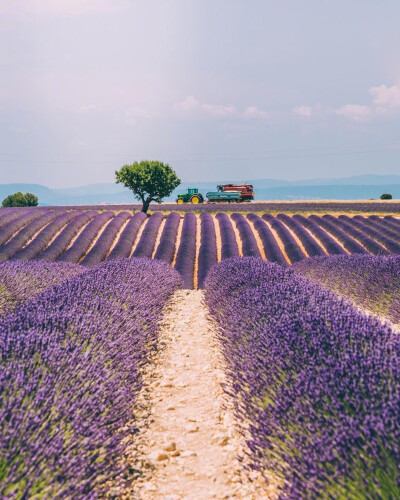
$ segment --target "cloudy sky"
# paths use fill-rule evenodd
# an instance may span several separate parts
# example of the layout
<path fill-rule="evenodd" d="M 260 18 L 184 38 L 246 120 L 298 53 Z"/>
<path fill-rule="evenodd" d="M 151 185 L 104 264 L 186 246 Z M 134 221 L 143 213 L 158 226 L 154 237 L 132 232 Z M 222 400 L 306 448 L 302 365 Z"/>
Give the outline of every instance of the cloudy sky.
<path fill-rule="evenodd" d="M 373 173 L 391 174 L 400 173 L 400 3 L 394 0 L 179 0 L 0 0 L 0 183 L 22 182 L 39 183 L 52 187 L 71 187 L 85 184 L 114 181 L 114 171 L 124 164 L 143 159 L 157 159 L 170 163 L 185 181 L 269 178 L 286 179 L 323 178 Z"/>

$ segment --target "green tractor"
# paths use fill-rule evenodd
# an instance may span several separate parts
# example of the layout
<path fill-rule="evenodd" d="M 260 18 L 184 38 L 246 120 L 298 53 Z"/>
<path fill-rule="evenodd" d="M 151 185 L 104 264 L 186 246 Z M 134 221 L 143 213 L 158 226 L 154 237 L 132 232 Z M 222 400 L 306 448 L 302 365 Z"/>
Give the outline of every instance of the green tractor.
<path fill-rule="evenodd" d="M 180 204 L 187 203 L 191 203 L 195 204 L 204 202 L 204 199 L 202 194 L 198 192 L 198 188 L 188 188 L 187 193 L 179 194 L 178 195 L 176 201 L 176 203 Z"/>

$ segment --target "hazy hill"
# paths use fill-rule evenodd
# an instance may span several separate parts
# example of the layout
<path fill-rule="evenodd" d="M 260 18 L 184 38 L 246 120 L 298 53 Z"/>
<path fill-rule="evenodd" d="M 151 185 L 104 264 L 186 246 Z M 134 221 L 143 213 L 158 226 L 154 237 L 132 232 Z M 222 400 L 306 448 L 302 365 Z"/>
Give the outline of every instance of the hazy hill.
<path fill-rule="evenodd" d="M 400 199 L 400 175 L 363 175 L 346 178 L 326 179 L 314 179 L 299 181 L 288 181 L 273 179 L 256 179 L 246 181 L 254 185 L 256 200 L 260 201 L 267 200 L 300 200 L 323 199 L 341 199 L 345 200 L 379 198 L 382 193 L 391 193 L 394 198 Z M 42 185 L 34 184 L 15 184 L 0 184 L 0 202 L 8 195 L 17 191 L 30 192 L 38 196 L 41 205 L 57 205 L 134 203 L 135 199 L 130 191 L 114 183 L 91 184 L 74 188 L 52 189 Z M 186 191 L 187 187 L 196 186 L 204 195 L 209 191 L 215 191 L 217 183 L 227 182 L 223 180 L 218 182 L 183 182 L 167 201 L 174 201 L 177 193 Z M 243 182 L 243 180 L 230 180 L 229 182 Z"/>

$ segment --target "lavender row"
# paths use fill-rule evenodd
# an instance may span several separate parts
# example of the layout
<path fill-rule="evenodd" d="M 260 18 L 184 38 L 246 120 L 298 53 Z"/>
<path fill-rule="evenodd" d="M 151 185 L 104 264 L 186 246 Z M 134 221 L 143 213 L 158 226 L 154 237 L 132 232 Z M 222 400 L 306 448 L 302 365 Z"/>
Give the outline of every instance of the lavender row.
<path fill-rule="evenodd" d="M 106 223 L 115 216 L 114 212 L 108 211 L 109 212 L 104 212 L 96 216 L 83 230 L 70 247 L 61 257 L 59 261 L 78 263 L 84 257 L 93 241 Z"/>
<path fill-rule="evenodd" d="M 300 223 L 313 234 L 314 237 L 318 238 L 318 239 L 324 247 L 325 251 L 330 255 L 339 254 L 346 254 L 342 247 L 324 230 L 314 221 L 299 214 L 293 215 L 293 219 Z"/>
<path fill-rule="evenodd" d="M 177 236 L 180 219 L 180 215 L 176 213 L 170 213 L 166 218 L 165 224 L 163 230 L 157 250 L 156 249 L 155 259 L 163 260 L 168 263 L 172 264 L 175 253 Z"/>
<path fill-rule="evenodd" d="M 195 215 L 191 213 L 187 213 L 184 217 L 181 237 L 176 257 L 175 268 L 181 275 L 183 282 L 183 287 L 186 289 L 194 289 L 194 271 L 196 255 L 196 245 L 197 223 L 197 219 Z"/>
<path fill-rule="evenodd" d="M 99 237 L 95 244 L 81 262 L 82 265 L 91 266 L 99 264 L 105 260 L 115 239 L 121 228 L 132 215 L 128 212 L 121 212 L 117 215 L 116 215 L 108 225 L 106 230 Z"/>
<path fill-rule="evenodd" d="M 277 217 L 280 220 L 294 232 L 301 242 L 303 246 L 309 257 L 320 256 L 325 255 L 324 250 L 302 225 L 295 219 L 285 214 L 278 214 Z"/>
<path fill-rule="evenodd" d="M 239 233 L 242 244 L 242 252 L 244 256 L 261 257 L 255 237 L 253 232 L 248 222 L 243 215 L 237 213 L 233 213 L 231 217 L 234 222 Z"/>
<path fill-rule="evenodd" d="M 318 282 L 339 294 L 351 300 L 360 306 L 372 312 L 383 316 L 395 323 L 400 323 L 400 256 L 381 257 L 368 255 L 353 255 L 349 256 L 337 256 L 313 259 L 295 265 L 294 270 Z"/>
<path fill-rule="evenodd" d="M 206 302 L 218 325 L 221 347 L 226 363 L 230 394 L 234 395 L 236 412 L 247 440 L 248 452 L 253 467 L 280 479 L 282 499 L 309 498 L 400 498 L 400 483 L 397 466 L 400 456 L 400 337 L 376 319 L 362 315 L 347 302 L 289 269 L 257 259 L 226 259 L 211 270 L 205 282 Z M 304 266 L 313 260 L 303 260 L 294 266 Z"/>
<path fill-rule="evenodd" d="M 353 253 L 358 253 L 362 254 L 367 252 L 361 245 L 333 223 L 321 217 L 312 214 L 309 218 L 315 222 L 339 240 L 339 241 L 348 252 Z"/>
<path fill-rule="evenodd" d="M 77 215 L 75 219 L 70 222 L 64 229 L 44 251 L 39 254 L 36 258 L 50 262 L 55 262 L 67 249 L 74 236 L 76 236 L 82 228 L 84 226 L 94 218 L 98 213 L 94 211 L 86 211 L 82 213 L 76 212 Z"/>
<path fill-rule="evenodd" d="M 217 263 L 217 248 L 216 235 L 213 217 L 207 213 L 200 214 L 201 226 L 201 236 L 198 260 L 198 272 L 197 287 L 202 290 L 204 281 L 210 268 Z"/>
<path fill-rule="evenodd" d="M 287 261 L 279 246 L 277 241 L 271 230 L 267 224 L 258 216 L 254 214 L 250 214 L 246 217 L 253 223 L 254 227 L 258 234 L 263 244 L 265 255 L 268 261 L 275 262 L 283 266 L 287 266 Z"/>
<path fill-rule="evenodd" d="M 23 302 L 30 300 L 37 294 L 85 270 L 77 265 L 66 263 L 41 263 L 37 261 L 26 262 L 18 261 L 8 261 L 0 264 L 0 317 L 5 314 L 12 311 L 16 306 Z"/>
<path fill-rule="evenodd" d="M 220 230 L 221 244 L 221 259 L 239 256 L 238 246 L 235 233 L 233 229 L 231 220 L 226 214 L 222 213 L 218 213 L 216 216 L 219 226 Z"/>
<path fill-rule="evenodd" d="M 30 210 L 25 208 L 20 208 L 17 210 L 14 208 L 1 208 L 0 211 L 0 228 L 4 227 L 6 225 L 12 221 L 25 214 Z"/>
<path fill-rule="evenodd" d="M 400 218 L 396 218 L 392 216 L 385 216 L 384 219 L 389 222 L 393 224 L 399 228 L 400 228 Z"/>
<path fill-rule="evenodd" d="M 66 212 L 59 215 L 39 233 L 39 235 L 33 239 L 30 243 L 16 253 L 13 258 L 21 260 L 33 260 L 41 253 L 60 230 L 64 228 L 67 224 L 80 215 L 80 212 Z"/>
<path fill-rule="evenodd" d="M 117 243 L 111 252 L 108 258 L 110 259 L 130 257 L 135 240 L 140 228 L 147 217 L 142 211 L 138 213 L 134 214 L 124 229 Z"/>
<path fill-rule="evenodd" d="M 397 240 L 400 240 L 400 228 L 395 224 L 394 224 L 389 220 L 388 220 L 373 216 L 372 216 L 365 220 L 367 220 L 367 221 L 375 226 L 378 226 L 383 230 L 391 237 Z"/>
<path fill-rule="evenodd" d="M 333 223 L 336 227 L 345 232 L 351 237 L 356 240 L 367 250 L 371 253 L 375 255 L 387 255 L 389 252 L 381 245 L 379 243 L 372 239 L 362 231 L 348 223 L 345 220 L 334 217 L 328 214 L 323 216 L 323 218 Z"/>
<path fill-rule="evenodd" d="M 32 209 L 25 211 L 20 215 L 16 219 L 12 220 L 3 226 L 0 233 L 0 246 L 5 244 L 8 240 L 22 228 L 34 220 L 43 215 L 49 212 L 54 212 L 54 211 L 32 208 Z"/>
<path fill-rule="evenodd" d="M 156 212 L 149 218 L 141 236 L 140 240 L 134 251 L 132 255 L 134 257 L 144 257 L 151 258 L 152 256 L 160 226 L 164 217 L 164 215 L 158 212 Z"/>
<path fill-rule="evenodd" d="M 135 400 L 141 385 L 141 370 L 157 340 L 158 323 L 163 306 L 180 283 L 178 274 L 163 262 L 144 259 L 126 259 L 113 261 L 94 268 L 38 296 L 34 300 L 20 306 L 0 322 L 0 353 L 2 364 L 0 383 L 2 398 L 0 410 L 0 448 L 2 456 L 2 477 L 0 492 L 1 498 L 64 498 L 91 499 L 101 497 L 101 488 L 118 473 L 122 472 L 120 459 L 127 447 L 126 436 L 137 431 L 135 427 Z"/>
<path fill-rule="evenodd" d="M 365 222 L 365 219 L 361 217 L 361 219 L 356 218 L 352 218 L 345 215 L 340 215 L 339 218 L 344 221 L 358 229 L 378 241 L 388 249 L 391 253 L 400 254 L 400 245 L 396 241 L 389 237 L 387 231 L 379 226 L 371 225 Z"/>
<path fill-rule="evenodd" d="M 272 228 L 276 231 L 284 246 L 287 255 L 292 263 L 299 261 L 305 258 L 305 255 L 293 237 L 288 230 L 283 224 L 280 220 L 274 217 L 269 214 L 265 214 L 262 218 L 270 224 Z"/>
<path fill-rule="evenodd" d="M 0 249 L 0 261 L 4 261 L 11 258 L 26 245 L 26 244 L 38 231 L 42 230 L 45 226 L 53 221 L 57 216 L 59 212 L 57 210 L 52 212 L 46 212 L 42 215 L 28 224 L 23 228 L 4 245 Z"/>

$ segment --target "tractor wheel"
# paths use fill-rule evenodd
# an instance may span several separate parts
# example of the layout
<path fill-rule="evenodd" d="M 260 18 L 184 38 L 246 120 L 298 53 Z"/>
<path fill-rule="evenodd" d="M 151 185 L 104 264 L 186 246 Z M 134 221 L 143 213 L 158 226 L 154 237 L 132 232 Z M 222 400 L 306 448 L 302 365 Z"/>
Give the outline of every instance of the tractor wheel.
<path fill-rule="evenodd" d="M 179 204 L 183 204 L 184 202 L 184 200 L 180 198 L 177 200 L 178 205 Z"/>
<path fill-rule="evenodd" d="M 191 203 L 196 204 L 198 204 L 200 201 L 200 197 L 195 195 L 193 197 L 192 195 L 191 202 Z"/>

